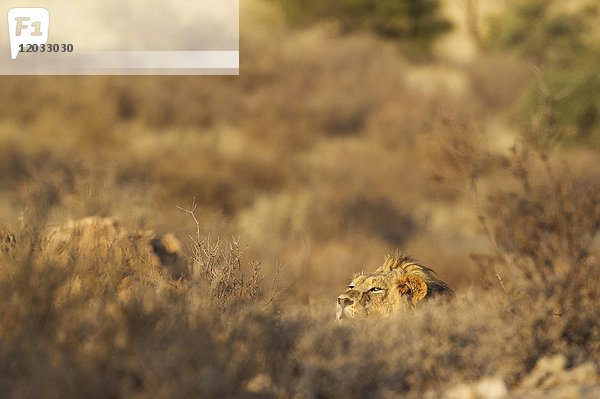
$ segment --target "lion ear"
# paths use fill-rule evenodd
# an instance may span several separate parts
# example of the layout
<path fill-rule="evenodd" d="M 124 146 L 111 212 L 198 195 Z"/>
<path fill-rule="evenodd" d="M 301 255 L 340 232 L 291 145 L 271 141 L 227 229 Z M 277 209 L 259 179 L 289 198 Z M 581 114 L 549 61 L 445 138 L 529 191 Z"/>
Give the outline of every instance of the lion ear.
<path fill-rule="evenodd" d="M 413 305 L 414 305 L 421 300 L 427 295 L 428 290 L 427 285 L 423 278 L 419 276 L 412 275 L 408 276 L 404 275 L 398 278 L 397 285 L 400 295 L 408 295 L 410 298 Z"/>

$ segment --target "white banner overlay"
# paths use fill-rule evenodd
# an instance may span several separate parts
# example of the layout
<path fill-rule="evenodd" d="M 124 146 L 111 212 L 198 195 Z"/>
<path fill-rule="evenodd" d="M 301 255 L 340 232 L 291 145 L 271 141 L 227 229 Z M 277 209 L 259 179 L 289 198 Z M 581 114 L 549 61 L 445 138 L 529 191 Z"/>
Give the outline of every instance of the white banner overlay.
<path fill-rule="evenodd" d="M 211 74 L 230 75 L 239 73 L 239 0 L 138 0 L 60 0 L 30 1 L 7 0 L 0 3 L 0 21 L 7 24 L 0 32 L 0 75 L 84 75 L 121 74 L 204 75 Z"/>
<path fill-rule="evenodd" d="M 23 46 L 32 45 L 38 45 L 46 44 L 48 40 L 49 22 L 49 13 L 47 9 L 43 8 L 13 8 L 8 11 L 8 18 L 9 37 L 11 53 L 11 59 L 16 59 Z"/>

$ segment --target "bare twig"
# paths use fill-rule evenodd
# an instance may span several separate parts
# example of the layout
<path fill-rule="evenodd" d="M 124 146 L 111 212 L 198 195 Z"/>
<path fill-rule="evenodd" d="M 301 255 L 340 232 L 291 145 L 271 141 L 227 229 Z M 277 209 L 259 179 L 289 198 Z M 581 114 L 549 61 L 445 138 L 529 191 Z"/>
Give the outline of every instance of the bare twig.
<path fill-rule="evenodd" d="M 506 291 L 507 293 L 507 290 L 499 273 L 498 274 L 497 270 L 495 274 L 500 283 L 501 287 L 505 293 Z"/>
<path fill-rule="evenodd" d="M 279 264 L 276 269 L 276 271 L 271 283 L 271 287 L 269 292 L 269 296 L 263 307 L 266 307 L 276 302 L 284 301 L 280 296 L 282 294 L 286 291 L 286 288 L 278 288 L 277 282 L 281 273 L 289 264 L 287 263 L 285 264 Z"/>
<path fill-rule="evenodd" d="M 240 237 L 232 236 L 230 242 L 224 243 L 218 237 L 212 241 L 210 235 L 203 239 L 200 233 L 200 222 L 196 215 L 197 204 L 195 198 L 190 209 L 177 206 L 178 209 L 187 213 L 191 216 L 196 226 L 196 237 L 189 236 L 192 242 L 192 275 L 196 283 L 200 286 L 206 287 L 215 304 L 223 311 L 236 304 L 262 297 L 261 285 L 264 277 L 261 264 L 257 262 L 249 262 L 253 273 L 248 277 L 245 272 L 242 259 L 248 248 L 242 248 Z M 275 286 L 276 277 L 271 289 L 269 303 L 273 302 L 277 296 L 281 294 L 282 290 Z M 283 268 L 278 268 L 277 277 L 281 271 Z"/>
<path fill-rule="evenodd" d="M 192 205 L 190 209 L 186 209 L 182 207 L 178 206 L 176 206 L 176 208 L 187 213 L 191 215 L 195 223 L 196 227 L 196 240 L 194 240 L 191 236 L 190 238 L 197 243 L 201 242 L 200 241 L 200 224 L 196 216 L 195 212 L 197 208 L 196 198 L 194 196 L 193 200 Z"/>

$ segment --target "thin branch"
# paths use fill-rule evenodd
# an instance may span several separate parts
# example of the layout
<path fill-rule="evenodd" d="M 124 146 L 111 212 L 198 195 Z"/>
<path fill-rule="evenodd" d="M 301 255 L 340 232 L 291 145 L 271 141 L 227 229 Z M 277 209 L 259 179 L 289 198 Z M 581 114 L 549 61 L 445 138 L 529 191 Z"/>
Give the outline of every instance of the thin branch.
<path fill-rule="evenodd" d="M 507 290 L 499 273 L 498 274 L 497 270 L 495 274 L 500 283 L 501 287 L 505 293 L 506 291 L 507 293 Z"/>
<path fill-rule="evenodd" d="M 281 273 L 284 269 L 288 267 L 289 263 L 277 266 L 275 274 L 272 281 L 271 286 L 269 293 L 269 298 L 263 306 L 264 308 L 276 302 L 284 300 L 278 297 L 287 290 L 285 287 L 281 289 L 277 286 L 277 281 Z"/>
<path fill-rule="evenodd" d="M 192 204 L 191 209 L 186 209 L 182 207 L 178 206 L 176 206 L 176 208 L 187 213 L 191 215 L 195 223 L 196 227 L 196 237 L 197 241 L 194 241 L 198 243 L 200 242 L 200 224 L 196 216 L 195 212 L 197 208 L 196 198 L 194 196 Z"/>

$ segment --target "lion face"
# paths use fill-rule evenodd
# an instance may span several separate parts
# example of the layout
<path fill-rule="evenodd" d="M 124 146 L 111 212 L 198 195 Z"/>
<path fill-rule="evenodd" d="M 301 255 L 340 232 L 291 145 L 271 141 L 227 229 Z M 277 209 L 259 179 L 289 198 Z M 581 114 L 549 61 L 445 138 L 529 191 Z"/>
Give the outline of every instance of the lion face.
<path fill-rule="evenodd" d="M 415 304 L 427 294 L 427 286 L 423 279 L 416 276 L 406 276 L 399 269 L 385 273 L 379 272 L 369 275 L 362 274 L 354 277 L 345 292 L 338 296 L 336 308 L 336 319 L 341 320 L 346 318 L 353 319 L 358 319 L 370 316 L 388 316 L 397 311 L 410 308 L 411 304 Z"/>
<path fill-rule="evenodd" d="M 397 311 L 409 309 L 425 298 L 440 297 L 452 298 L 453 293 L 446 283 L 437 278 L 435 272 L 430 268 L 419 263 L 409 256 L 397 253 L 386 255 L 383 265 L 371 274 L 362 273 L 354 276 L 346 291 L 337 297 L 336 316 L 338 320 L 347 319 L 358 319 L 370 316 L 387 316 Z"/>

